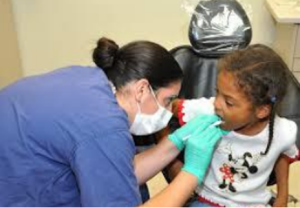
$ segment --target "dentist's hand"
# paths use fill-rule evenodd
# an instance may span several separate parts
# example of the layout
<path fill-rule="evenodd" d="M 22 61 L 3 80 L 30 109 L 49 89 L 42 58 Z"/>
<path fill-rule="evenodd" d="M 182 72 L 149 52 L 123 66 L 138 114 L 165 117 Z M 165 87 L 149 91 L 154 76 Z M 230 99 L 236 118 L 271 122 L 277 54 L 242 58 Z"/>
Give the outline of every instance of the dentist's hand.
<path fill-rule="evenodd" d="M 213 126 L 200 131 L 194 132 L 192 136 L 188 139 L 185 150 L 184 157 L 184 165 L 182 170 L 195 175 L 198 179 L 198 183 L 201 184 L 212 158 L 216 143 L 220 140 L 222 136 L 228 133 L 227 131 L 221 130 L 219 127 Z"/>
<path fill-rule="evenodd" d="M 189 140 L 192 135 L 197 135 L 197 133 L 200 138 L 201 136 L 201 132 L 208 128 L 208 126 L 219 120 L 219 117 L 215 115 L 199 115 L 174 132 L 168 136 L 168 139 L 172 141 L 173 143 L 177 148 L 177 149 L 181 151 L 185 146 L 187 140 Z"/>

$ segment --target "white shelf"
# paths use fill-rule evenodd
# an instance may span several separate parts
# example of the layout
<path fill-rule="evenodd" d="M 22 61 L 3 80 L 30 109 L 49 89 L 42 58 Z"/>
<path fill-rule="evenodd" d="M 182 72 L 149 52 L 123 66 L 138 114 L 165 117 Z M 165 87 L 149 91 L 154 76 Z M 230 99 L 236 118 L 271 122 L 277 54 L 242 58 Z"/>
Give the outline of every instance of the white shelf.
<path fill-rule="evenodd" d="M 270 11 L 277 22 L 282 23 L 300 23 L 300 1 L 298 0 L 266 0 L 266 3 Z"/>

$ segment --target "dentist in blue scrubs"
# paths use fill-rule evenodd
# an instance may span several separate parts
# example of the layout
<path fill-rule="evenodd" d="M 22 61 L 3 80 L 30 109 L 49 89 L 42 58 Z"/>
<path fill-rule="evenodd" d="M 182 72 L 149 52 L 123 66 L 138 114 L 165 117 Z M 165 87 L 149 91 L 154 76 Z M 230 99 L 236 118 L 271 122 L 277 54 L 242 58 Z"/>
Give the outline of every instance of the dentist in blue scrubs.
<path fill-rule="evenodd" d="M 135 148 L 131 133 L 137 135 L 145 135 L 153 133 L 165 127 L 172 115 L 170 111 L 172 100 L 177 97 L 181 85 L 182 71 L 177 63 L 165 48 L 152 42 L 140 41 L 132 42 L 120 48 L 114 41 L 102 37 L 98 42 L 93 54 L 93 59 L 97 67 L 72 66 L 55 70 L 46 74 L 25 78 L 5 88 L 0 91 L 0 206 L 38 206 L 42 207 L 65 206 L 142 206 L 138 187 L 156 174 L 177 156 L 182 149 L 186 147 L 184 168 L 174 181 L 163 191 L 146 202 L 145 206 L 182 206 L 196 187 L 201 182 L 211 158 L 214 146 L 221 135 L 218 128 L 205 129 L 212 123 L 216 121 L 215 117 L 198 117 L 172 134 L 163 142 L 149 150 L 135 156 Z M 188 136 L 189 140 L 183 140 Z"/>

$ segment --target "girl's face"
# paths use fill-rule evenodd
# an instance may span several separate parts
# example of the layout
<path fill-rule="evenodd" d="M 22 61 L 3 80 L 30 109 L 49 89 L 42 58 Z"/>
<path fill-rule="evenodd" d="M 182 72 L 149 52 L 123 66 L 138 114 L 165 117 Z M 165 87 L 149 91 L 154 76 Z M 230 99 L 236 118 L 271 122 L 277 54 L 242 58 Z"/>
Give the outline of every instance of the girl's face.
<path fill-rule="evenodd" d="M 221 126 L 224 130 L 233 130 L 239 133 L 246 135 L 254 135 L 258 133 L 263 129 L 267 122 L 261 122 L 257 115 L 258 109 L 254 107 L 243 91 L 238 87 L 237 83 L 236 78 L 233 73 L 221 70 L 218 76 L 217 83 L 217 93 L 216 98 L 214 103 L 216 114 L 219 115 L 224 122 Z"/>

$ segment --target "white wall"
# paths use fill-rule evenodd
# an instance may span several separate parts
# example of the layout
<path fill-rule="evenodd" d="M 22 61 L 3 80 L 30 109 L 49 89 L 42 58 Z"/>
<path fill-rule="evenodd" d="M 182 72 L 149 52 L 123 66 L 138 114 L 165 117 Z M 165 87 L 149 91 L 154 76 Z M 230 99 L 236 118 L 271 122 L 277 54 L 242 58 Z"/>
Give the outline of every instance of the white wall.
<path fill-rule="evenodd" d="M 274 19 L 272 17 L 266 6 L 265 1 L 266 0 L 243 0 L 243 1 L 245 5 L 250 7 L 251 9 L 251 19 L 253 30 L 253 36 L 252 43 L 262 43 L 267 45 L 272 46 L 275 38 L 275 29 L 276 23 Z"/>
<path fill-rule="evenodd" d="M 181 6 L 183 0 L 12 0 L 16 22 L 17 29 L 24 72 L 25 75 L 30 75 L 48 71 L 57 67 L 76 64 L 91 64 L 91 52 L 98 38 L 102 36 L 106 36 L 111 38 L 121 45 L 130 41 L 138 39 L 146 39 L 160 43 L 169 49 L 182 44 L 188 44 L 187 32 L 190 18 Z M 252 15 L 253 19 L 254 35 L 253 42 L 272 43 L 274 26 L 269 14 L 264 11 L 263 0 L 243 0 L 251 4 L 255 15 Z"/>
<path fill-rule="evenodd" d="M 13 82 L 22 76 L 22 72 L 20 59 L 16 32 L 14 26 L 11 4 L 10 0 L 0 0 L 0 57 L 0 88 L 1 88 Z"/>

